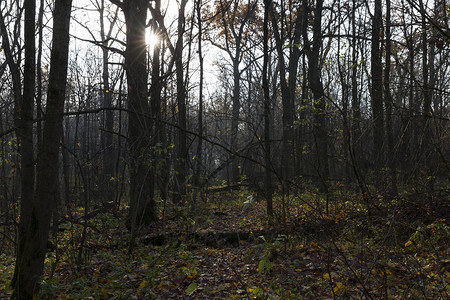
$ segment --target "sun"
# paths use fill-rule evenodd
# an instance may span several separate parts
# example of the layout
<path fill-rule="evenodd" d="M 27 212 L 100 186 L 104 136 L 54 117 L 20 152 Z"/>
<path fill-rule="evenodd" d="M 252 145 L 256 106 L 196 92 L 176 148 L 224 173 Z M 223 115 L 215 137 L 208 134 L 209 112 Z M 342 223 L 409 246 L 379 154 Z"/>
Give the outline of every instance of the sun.
<path fill-rule="evenodd" d="M 160 39 L 158 36 L 158 35 L 151 31 L 148 31 L 146 35 L 146 42 L 147 46 L 151 52 L 152 52 L 155 46 L 159 44 L 160 40 Z"/>

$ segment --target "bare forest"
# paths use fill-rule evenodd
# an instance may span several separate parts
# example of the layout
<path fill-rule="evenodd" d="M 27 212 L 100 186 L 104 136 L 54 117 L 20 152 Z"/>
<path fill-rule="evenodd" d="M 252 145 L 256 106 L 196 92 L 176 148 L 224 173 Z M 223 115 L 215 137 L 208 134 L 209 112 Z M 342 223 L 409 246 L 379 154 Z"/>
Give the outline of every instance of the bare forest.
<path fill-rule="evenodd" d="M 450 292 L 450 1 L 444 0 L 0 0 L 0 299 L 448 299 Z"/>

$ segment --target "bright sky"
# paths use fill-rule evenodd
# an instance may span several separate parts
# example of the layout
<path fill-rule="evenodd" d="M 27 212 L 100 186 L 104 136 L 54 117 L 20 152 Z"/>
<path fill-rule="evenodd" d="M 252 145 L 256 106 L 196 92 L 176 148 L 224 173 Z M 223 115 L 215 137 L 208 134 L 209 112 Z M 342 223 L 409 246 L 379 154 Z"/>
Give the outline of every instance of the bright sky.
<path fill-rule="evenodd" d="M 71 21 L 71 33 L 73 36 L 83 40 L 93 40 L 92 34 L 96 40 L 100 42 L 100 33 L 99 12 L 97 11 L 95 3 L 100 3 L 102 0 L 73 0 L 73 5 L 74 9 L 71 16 L 77 21 Z M 217 50 L 209 51 L 205 44 L 204 51 L 205 57 L 205 89 L 204 93 L 208 94 L 208 87 L 213 89 L 211 92 L 217 88 L 217 74 L 216 69 L 213 64 L 213 60 L 218 57 Z M 176 23 L 178 11 L 178 2 L 174 0 L 162 0 L 162 11 L 166 13 L 165 20 L 165 24 L 169 31 L 169 35 L 176 35 Z M 100 48 L 95 46 L 90 43 L 85 43 L 80 40 L 72 39 L 72 43 L 75 43 L 76 48 L 87 48 L 91 49 L 100 55 Z M 110 6 L 110 14 L 104 13 L 105 25 L 105 31 L 109 31 L 109 24 L 108 20 L 116 10 L 116 6 L 112 4 L 109 0 L 105 0 L 105 6 Z M 195 54 L 197 49 L 192 49 L 194 54 L 194 59 L 191 63 L 191 71 L 198 71 L 198 63 Z M 120 20 L 116 25 L 112 35 L 117 34 L 120 26 L 124 26 L 123 16 L 120 12 Z M 149 30 L 147 39 L 150 47 L 156 40 Z M 192 1 L 189 1 L 185 14 L 187 15 L 192 12 Z M 125 42 L 125 37 L 119 34 L 118 39 Z M 124 49 L 122 45 L 115 43 L 115 47 Z M 194 80 L 198 80 L 198 74 L 194 75 Z M 148 16 L 151 17 L 149 11 Z M 123 28 L 122 32 L 126 29 Z M 195 44 L 193 47 L 197 47 Z"/>

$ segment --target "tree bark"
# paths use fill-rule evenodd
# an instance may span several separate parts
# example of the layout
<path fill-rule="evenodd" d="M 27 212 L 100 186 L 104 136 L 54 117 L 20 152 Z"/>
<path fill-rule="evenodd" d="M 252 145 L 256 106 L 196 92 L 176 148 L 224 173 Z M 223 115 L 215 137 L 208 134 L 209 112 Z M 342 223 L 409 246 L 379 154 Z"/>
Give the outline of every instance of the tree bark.
<path fill-rule="evenodd" d="M 154 177 L 151 171 L 151 152 L 150 145 L 151 121 L 149 117 L 150 109 L 149 111 L 147 80 L 148 79 L 147 62 L 147 47 L 145 43 L 145 33 L 148 4 L 148 0 L 127 0 L 122 3 L 121 6 L 125 16 L 126 27 L 126 38 L 125 65 L 128 87 L 128 142 L 130 154 L 130 208 L 127 223 L 133 232 L 138 224 L 148 224 L 156 219 L 156 211 L 154 195 Z"/>
<path fill-rule="evenodd" d="M 308 75 L 309 85 L 313 93 L 314 105 L 314 135 L 317 157 L 317 172 L 319 177 L 321 190 L 325 190 L 327 187 L 327 181 L 329 177 L 328 150 L 328 136 L 326 114 L 326 97 L 321 76 L 321 61 L 324 59 L 320 57 L 320 50 L 322 43 L 322 20 L 323 0 L 317 0 L 314 14 L 313 35 L 312 47 L 308 45 L 307 52 L 309 61 L 308 64 Z M 305 44 L 309 44 L 305 35 Z"/>
<path fill-rule="evenodd" d="M 115 177 L 116 171 L 115 172 L 113 138 L 114 112 L 110 109 L 105 109 L 103 117 L 103 124 L 105 130 L 101 132 L 101 136 L 103 155 L 103 179 L 104 201 L 111 202 L 115 199 L 114 192 L 113 182 L 109 179 Z M 110 26 L 110 32 L 106 33 L 104 23 L 105 0 L 101 0 L 99 9 L 101 44 L 102 42 L 102 58 L 103 66 L 102 64 L 103 96 L 103 107 L 108 108 L 112 107 L 112 94 L 110 90 L 109 75 L 109 56 L 108 43 L 107 39 L 109 38 L 111 30 L 115 22 L 113 21 Z"/>
<path fill-rule="evenodd" d="M 267 207 L 267 213 L 269 224 L 273 223 L 273 200 L 272 196 L 273 194 L 271 168 L 271 148 L 270 125 L 271 127 L 270 117 L 271 101 L 270 96 L 268 75 L 269 53 L 268 41 L 269 37 L 269 11 L 272 4 L 272 0 L 264 0 L 264 18 L 263 41 L 263 76 L 262 81 L 264 92 L 264 151 L 265 173 L 265 196 Z"/>
<path fill-rule="evenodd" d="M 373 123 L 373 160 L 375 168 L 381 168 L 383 159 L 383 132 L 384 122 L 383 111 L 382 76 L 381 53 L 381 46 L 380 39 L 383 35 L 382 28 L 382 9 L 381 0 L 375 0 L 375 11 L 372 20 L 371 55 L 371 75 L 372 79 L 371 94 L 372 115 Z"/>
<path fill-rule="evenodd" d="M 278 54 L 282 100 L 282 174 L 284 181 L 288 180 L 293 176 L 294 166 L 293 152 L 294 144 L 294 110 L 295 87 L 297 80 L 296 76 L 300 54 L 298 47 L 300 39 L 301 17 L 300 13 L 296 18 L 294 36 L 293 40 L 291 42 L 291 48 L 289 60 L 289 68 L 286 69 L 283 49 L 285 41 L 284 39 L 285 33 L 282 28 L 280 29 L 277 22 L 278 21 L 274 10 L 273 3 L 271 3 L 269 13 L 271 18 L 277 53 Z M 287 74 L 289 71 L 289 79 L 287 79 Z"/>
<path fill-rule="evenodd" d="M 69 28 L 72 0 L 57 0 L 55 3 L 52 46 L 51 55 L 51 64 L 47 100 L 46 117 L 43 135 L 43 145 L 39 157 L 37 169 L 38 174 L 36 188 L 35 200 L 32 205 L 30 219 L 23 241 L 23 246 L 19 255 L 22 259 L 16 262 L 17 265 L 12 299 L 31 299 L 38 294 L 40 286 L 40 276 L 42 276 L 52 211 L 56 204 L 54 197 L 58 172 L 59 143 L 62 132 L 62 124 L 65 95 L 68 59 L 69 39 Z"/>
<path fill-rule="evenodd" d="M 387 165 L 389 169 L 389 173 L 391 178 L 391 190 L 392 194 L 397 194 L 396 176 L 397 178 L 396 171 L 395 148 L 393 136 L 392 111 L 393 105 L 393 98 L 391 92 L 390 87 L 391 59 L 391 0 L 386 0 L 386 24 L 385 28 L 386 36 L 385 59 L 386 59 L 384 75 L 384 98 L 386 110 L 386 129 L 388 150 Z"/>
<path fill-rule="evenodd" d="M 356 32 L 356 1 L 353 1 L 352 6 L 351 24 L 352 28 L 352 53 L 351 84 L 352 88 L 351 92 L 352 104 L 351 144 L 351 150 L 354 154 L 353 169 L 357 171 L 361 163 L 362 151 L 360 118 L 361 118 L 360 107 L 360 98 L 358 94 L 358 52 Z"/>
<path fill-rule="evenodd" d="M 175 166 L 176 176 L 176 193 L 173 200 L 178 203 L 183 200 L 186 194 L 187 174 L 186 170 L 187 154 L 187 147 L 186 142 L 187 138 L 186 129 L 186 89 L 184 80 L 183 59 L 183 36 L 185 28 L 185 7 L 187 3 L 187 0 L 182 0 L 180 4 L 178 19 L 178 37 L 174 53 L 175 59 L 176 75 L 177 91 L 176 100 L 178 108 L 178 124 L 179 128 L 178 133 L 177 158 Z"/>
<path fill-rule="evenodd" d="M 29 0 L 24 2 L 25 14 L 25 30 L 24 34 L 25 40 L 25 49 L 24 82 L 23 93 L 22 95 L 19 67 L 13 60 L 12 55 L 9 48 L 5 51 L 9 57 L 7 61 L 13 75 L 13 86 L 17 117 L 16 122 L 16 135 L 18 139 L 20 147 L 21 163 L 20 173 L 21 177 L 21 197 L 20 216 L 18 246 L 16 261 L 19 262 L 23 260 L 23 254 L 26 232 L 30 221 L 31 209 L 34 199 L 34 184 L 35 180 L 34 157 L 33 134 L 33 116 L 35 85 L 35 20 L 35 12 L 36 14 L 35 2 Z M 16 264 L 15 274 L 12 281 L 13 287 L 17 278 L 17 268 L 18 264 Z M 3 35 L 4 42 L 8 43 L 7 36 Z M 2 18 L 2 28 L 4 27 Z"/>
<path fill-rule="evenodd" d="M 200 180 L 202 165 L 203 167 L 203 94 L 204 72 L 204 62 L 202 46 L 203 31 L 202 24 L 202 16 L 201 12 L 202 0 L 197 0 L 196 3 L 197 25 L 198 27 L 198 45 L 199 67 L 199 85 L 198 124 L 198 131 L 199 137 L 197 145 L 196 156 L 196 165 L 194 177 L 194 183 L 197 187 L 201 187 L 201 180 Z"/>

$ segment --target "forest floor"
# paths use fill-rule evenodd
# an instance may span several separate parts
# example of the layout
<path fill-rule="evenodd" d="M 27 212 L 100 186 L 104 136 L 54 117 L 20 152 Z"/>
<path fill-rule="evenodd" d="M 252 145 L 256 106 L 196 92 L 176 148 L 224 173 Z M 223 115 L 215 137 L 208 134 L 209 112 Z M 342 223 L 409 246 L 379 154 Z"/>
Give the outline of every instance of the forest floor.
<path fill-rule="evenodd" d="M 264 201 L 255 201 L 256 197 L 246 190 L 209 195 L 207 202 L 167 207 L 164 217 L 150 227 L 142 228 L 133 252 L 129 254 L 129 234 L 124 225 L 126 208 L 102 212 L 89 220 L 82 247 L 80 249 L 83 234 L 82 209 L 68 216 L 51 242 L 58 247 L 47 254 L 40 299 L 362 299 L 448 299 L 450 290 L 449 228 L 448 219 L 448 196 L 444 195 L 431 204 L 424 195 L 416 194 L 388 200 L 378 197 L 376 207 L 369 217 L 363 201 L 358 200 L 356 195 L 336 193 L 327 202 L 323 197 L 310 191 L 283 200 L 281 196 L 274 197 L 276 218 L 273 226 L 268 225 Z M 13 274 L 14 260 L 12 254 L 2 253 L 0 257 L 0 299 L 7 298 L 12 293 L 8 285 Z"/>

